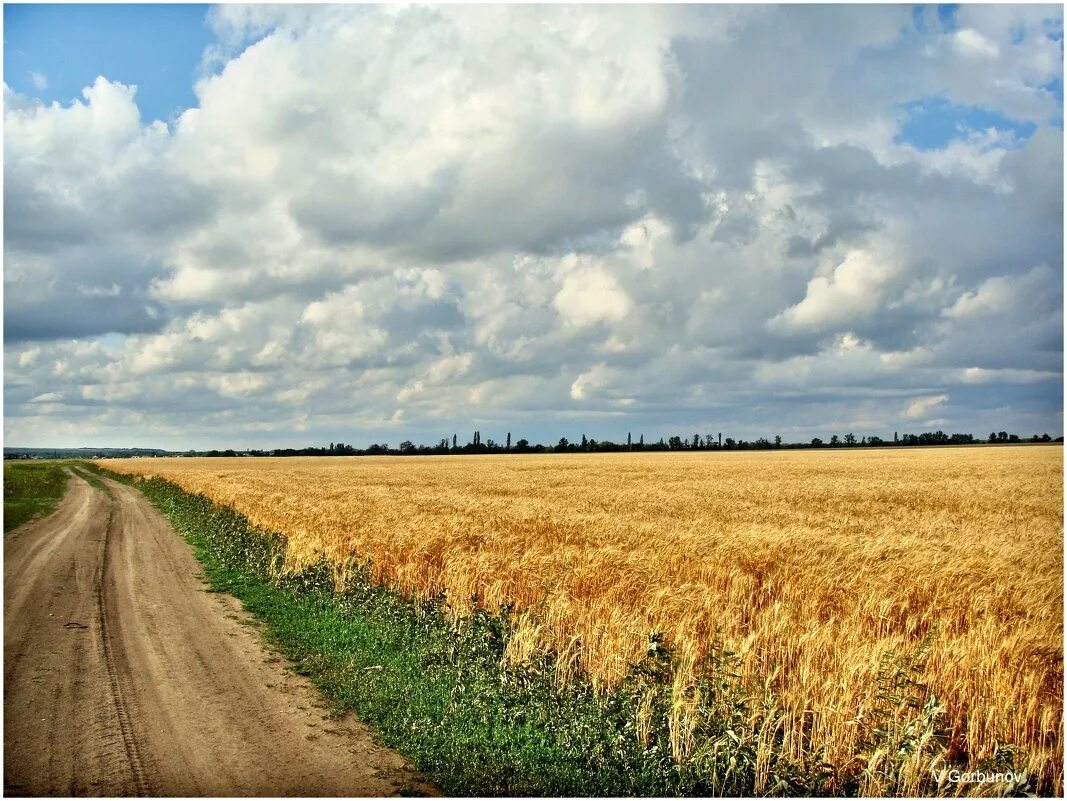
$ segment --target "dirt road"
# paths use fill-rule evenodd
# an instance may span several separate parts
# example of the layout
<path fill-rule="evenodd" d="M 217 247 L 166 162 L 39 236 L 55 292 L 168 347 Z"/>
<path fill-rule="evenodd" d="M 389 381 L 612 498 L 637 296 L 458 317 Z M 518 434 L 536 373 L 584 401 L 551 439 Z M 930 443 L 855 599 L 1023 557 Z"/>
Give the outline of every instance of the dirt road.
<path fill-rule="evenodd" d="M 366 729 L 350 717 L 331 720 L 308 682 L 286 670 L 284 662 L 264 648 L 254 624 L 230 596 L 207 592 L 191 549 L 137 490 L 108 480 L 106 493 L 72 474 L 66 496 L 53 515 L 13 531 L 4 538 L 4 787 L 6 795 L 130 795 L 213 796 L 282 795 L 372 796 L 433 792 L 396 753 L 376 745 Z"/>

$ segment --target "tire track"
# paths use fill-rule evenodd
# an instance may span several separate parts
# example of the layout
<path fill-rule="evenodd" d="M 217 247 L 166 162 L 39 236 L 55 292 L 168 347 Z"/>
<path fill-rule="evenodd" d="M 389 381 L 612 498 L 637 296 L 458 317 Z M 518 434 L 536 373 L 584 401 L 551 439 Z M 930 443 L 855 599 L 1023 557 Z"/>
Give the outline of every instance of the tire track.
<path fill-rule="evenodd" d="M 115 517 L 115 500 L 108 492 L 109 497 L 107 522 L 104 532 L 96 586 L 98 623 L 111 699 L 118 722 L 119 734 L 138 796 L 148 796 L 150 788 L 131 718 L 126 696 L 119 677 L 120 672 L 117 666 L 109 623 L 109 596 L 108 589 L 110 544 L 113 540 L 112 529 Z"/>

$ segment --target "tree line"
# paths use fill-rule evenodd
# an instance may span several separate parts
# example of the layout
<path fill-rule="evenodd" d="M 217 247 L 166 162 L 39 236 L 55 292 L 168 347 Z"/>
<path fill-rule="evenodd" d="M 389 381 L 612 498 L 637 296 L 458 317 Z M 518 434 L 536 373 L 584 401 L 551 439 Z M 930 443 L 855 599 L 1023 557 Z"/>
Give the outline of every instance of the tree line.
<path fill-rule="evenodd" d="M 580 440 L 572 441 L 563 436 L 554 444 L 532 443 L 523 437 L 513 442 L 509 431 L 502 442 L 489 438 L 483 441 L 481 431 L 475 431 L 470 441 L 460 445 L 457 434 L 442 438 L 434 445 L 416 444 L 409 440 L 402 441 L 395 448 L 384 442 L 360 448 L 339 441 L 324 447 L 287 448 L 239 451 L 231 450 L 189 451 L 186 455 L 221 456 L 318 456 L 445 455 L 511 453 L 570 453 L 652 451 L 716 451 L 872 447 L 894 447 L 1063 442 L 1063 437 L 1051 438 L 1047 433 L 1024 439 L 1006 432 L 993 432 L 986 438 L 977 438 L 970 434 L 955 433 L 951 435 L 939 430 L 935 432 L 894 434 L 893 440 L 886 440 L 874 435 L 864 435 L 858 438 L 851 432 L 840 436 L 833 433 L 826 442 L 817 436 L 808 442 L 785 443 L 779 434 L 770 439 L 762 437 L 753 440 L 723 438 L 721 433 L 695 433 L 690 437 L 674 436 L 646 442 L 643 432 L 635 439 L 630 432 L 624 442 L 594 439 L 582 434 Z"/>

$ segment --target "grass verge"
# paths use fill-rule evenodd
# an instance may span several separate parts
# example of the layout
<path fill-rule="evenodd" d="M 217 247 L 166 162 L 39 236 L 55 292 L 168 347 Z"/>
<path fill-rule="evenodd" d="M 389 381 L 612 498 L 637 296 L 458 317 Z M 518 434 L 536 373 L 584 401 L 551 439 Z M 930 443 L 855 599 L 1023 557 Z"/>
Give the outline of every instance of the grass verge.
<path fill-rule="evenodd" d="M 350 709 L 375 730 L 380 741 L 402 752 L 449 796 L 569 796 L 848 795 L 891 786 L 901 766 L 939 748 L 938 713 L 927 701 L 917 729 L 898 730 L 879 721 L 868 765 L 846 771 L 824 763 L 816 752 L 797 763 L 777 747 L 773 704 L 765 694 L 738 684 L 731 654 L 716 649 L 699 686 L 673 690 L 671 655 L 656 638 L 650 639 L 648 656 L 624 683 L 609 694 L 598 694 L 580 678 L 558 687 L 551 658 L 517 668 L 502 664 L 508 633 L 506 620 L 480 612 L 456 625 L 445 615 L 441 601 L 415 603 L 358 575 L 337 592 L 332 568 L 323 564 L 294 575 L 283 574 L 285 539 L 256 529 L 241 515 L 161 479 L 133 479 L 108 473 L 108 477 L 137 486 L 193 546 L 213 590 L 231 594 L 264 623 L 267 638 L 339 711 Z M 698 746 L 680 763 L 671 758 L 672 712 L 687 703 L 695 719 L 692 735 Z M 907 666 L 888 671 L 882 693 L 893 708 L 914 702 L 900 693 L 924 690 L 906 677 L 912 672 Z M 954 794 L 954 788 L 934 786 L 932 780 L 910 785 L 911 794 Z M 1009 795 L 1029 788 L 1011 787 Z"/>
<path fill-rule="evenodd" d="M 68 477 L 61 463 L 48 461 L 5 461 L 3 478 L 4 498 L 4 529 L 5 533 L 32 520 L 49 514 L 64 496 Z"/>

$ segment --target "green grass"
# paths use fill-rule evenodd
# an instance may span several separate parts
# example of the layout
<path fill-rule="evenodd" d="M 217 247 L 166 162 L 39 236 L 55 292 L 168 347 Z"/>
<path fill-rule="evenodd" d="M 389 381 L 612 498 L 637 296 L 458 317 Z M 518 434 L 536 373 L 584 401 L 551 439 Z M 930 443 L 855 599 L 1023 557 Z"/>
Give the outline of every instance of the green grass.
<path fill-rule="evenodd" d="M 337 711 L 351 710 L 373 729 L 381 742 L 400 751 L 448 795 L 489 796 L 851 795 L 857 792 L 861 773 L 824 764 L 816 752 L 800 764 L 787 759 L 773 741 L 760 752 L 754 732 L 773 710 L 753 699 L 764 696 L 740 685 L 733 671 L 735 657 L 717 648 L 706 666 L 697 731 L 698 748 L 680 765 L 670 757 L 671 655 L 656 638 L 650 639 L 648 657 L 633 668 L 633 675 L 611 694 L 597 694 L 581 679 L 556 687 L 551 656 L 523 669 L 504 667 L 501 658 L 508 633 L 505 619 L 480 612 L 454 626 L 443 612 L 440 601 L 415 603 L 358 576 L 337 593 L 329 567 L 321 565 L 296 575 L 276 577 L 284 558 L 284 538 L 252 527 L 244 516 L 188 493 L 161 479 L 135 480 L 108 474 L 140 489 L 194 547 L 213 591 L 231 593 L 262 622 L 269 642 L 308 677 Z M 640 739 L 636 728 L 637 708 L 642 699 L 650 699 L 647 737 Z M 889 676 L 897 683 L 882 689 L 894 697 L 911 671 L 905 666 Z M 902 760 L 917 747 L 910 738 L 895 738 L 894 753 Z M 881 734 L 871 744 L 872 753 L 893 738 Z M 759 769 L 768 778 L 757 784 Z"/>
<path fill-rule="evenodd" d="M 68 476 L 61 463 L 50 461 L 4 461 L 4 531 L 7 532 L 32 520 L 46 515 L 55 509 L 65 492 Z"/>

